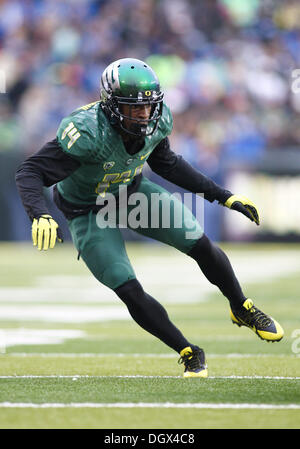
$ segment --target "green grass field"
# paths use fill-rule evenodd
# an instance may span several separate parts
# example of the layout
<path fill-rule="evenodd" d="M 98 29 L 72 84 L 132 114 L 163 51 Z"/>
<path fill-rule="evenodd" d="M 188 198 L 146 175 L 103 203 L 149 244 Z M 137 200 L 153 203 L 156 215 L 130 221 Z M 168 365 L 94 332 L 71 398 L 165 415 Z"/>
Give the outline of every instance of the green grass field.
<path fill-rule="evenodd" d="M 128 244 L 128 252 L 137 274 L 145 289 L 165 306 L 171 318 L 188 339 L 205 349 L 210 376 L 206 379 L 182 379 L 182 366 L 177 363 L 178 355 L 159 341 L 139 328 L 130 318 L 126 308 L 112 292 L 95 281 L 82 262 L 76 261 L 76 252 L 70 244 L 59 245 L 54 250 L 40 253 L 29 244 L 1 244 L 1 253 L 0 286 L 0 429 L 15 429 L 61 428 L 68 429 L 200 429 L 277 428 L 300 429 L 300 323 L 299 319 L 300 245 L 221 245 L 230 258 L 246 295 L 254 299 L 257 306 L 280 322 L 285 331 L 285 338 L 279 343 L 265 343 L 249 330 L 232 325 L 229 316 L 228 302 L 204 277 L 191 259 L 163 245 Z"/>

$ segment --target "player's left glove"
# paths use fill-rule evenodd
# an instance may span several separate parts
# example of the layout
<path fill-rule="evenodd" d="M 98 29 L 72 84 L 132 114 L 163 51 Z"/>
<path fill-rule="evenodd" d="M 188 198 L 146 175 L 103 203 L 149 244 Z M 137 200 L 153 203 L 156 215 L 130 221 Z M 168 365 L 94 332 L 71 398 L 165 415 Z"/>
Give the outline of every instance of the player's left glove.
<path fill-rule="evenodd" d="M 38 250 L 46 250 L 54 248 L 56 241 L 63 242 L 63 239 L 61 231 L 58 225 L 54 219 L 50 215 L 44 214 L 38 218 L 34 218 L 32 224 L 32 237 L 33 245 L 38 247 Z"/>
<path fill-rule="evenodd" d="M 224 206 L 237 211 L 243 214 L 258 225 L 260 224 L 259 214 L 256 207 L 253 202 L 252 202 L 247 198 L 243 196 L 237 195 L 232 195 L 225 201 Z"/>

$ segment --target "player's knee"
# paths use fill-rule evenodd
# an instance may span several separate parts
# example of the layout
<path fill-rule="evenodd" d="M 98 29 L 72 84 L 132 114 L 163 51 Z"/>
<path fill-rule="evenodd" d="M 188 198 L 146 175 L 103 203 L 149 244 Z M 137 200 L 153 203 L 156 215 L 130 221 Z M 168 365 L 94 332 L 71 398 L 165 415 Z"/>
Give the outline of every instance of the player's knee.
<path fill-rule="evenodd" d="M 135 279 L 134 273 L 130 265 L 123 263 L 113 263 L 106 268 L 102 274 L 102 283 L 111 288 L 114 289 L 120 285 L 124 284 L 130 280 Z"/>
<path fill-rule="evenodd" d="M 194 245 L 193 247 L 188 254 L 191 257 L 196 260 L 200 257 L 204 257 L 212 252 L 213 250 L 214 245 L 206 235 L 207 234 L 203 234 L 197 241 Z"/>
<path fill-rule="evenodd" d="M 115 289 L 116 294 L 118 295 L 123 302 L 127 304 L 131 304 L 135 302 L 141 302 L 145 296 L 145 293 L 141 285 L 137 279 L 132 279 L 127 281 Z"/>

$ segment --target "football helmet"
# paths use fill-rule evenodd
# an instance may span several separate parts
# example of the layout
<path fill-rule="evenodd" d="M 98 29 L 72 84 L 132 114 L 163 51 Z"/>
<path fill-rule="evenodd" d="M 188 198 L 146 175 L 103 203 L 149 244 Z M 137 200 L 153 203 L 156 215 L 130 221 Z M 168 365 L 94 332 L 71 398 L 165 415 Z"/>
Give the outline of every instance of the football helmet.
<path fill-rule="evenodd" d="M 100 83 L 100 100 L 101 104 L 112 124 L 117 124 L 125 132 L 133 136 L 142 137 L 152 135 L 156 129 L 160 118 L 162 114 L 164 94 L 161 92 L 159 80 L 152 68 L 144 62 L 140 60 L 131 58 L 124 58 L 111 63 L 103 72 Z M 140 119 L 132 117 L 132 107 L 140 105 L 151 105 L 151 111 L 148 119 Z M 129 114 L 125 115 L 121 105 L 128 105 Z"/>

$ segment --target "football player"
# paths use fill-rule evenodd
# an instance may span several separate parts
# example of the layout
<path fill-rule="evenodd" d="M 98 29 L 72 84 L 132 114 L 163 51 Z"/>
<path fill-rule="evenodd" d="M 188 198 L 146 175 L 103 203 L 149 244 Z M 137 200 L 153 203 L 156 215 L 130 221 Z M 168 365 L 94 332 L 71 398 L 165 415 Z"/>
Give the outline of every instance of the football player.
<path fill-rule="evenodd" d="M 123 208 L 120 199 L 120 186 L 127 186 L 127 199 L 134 193 L 142 193 L 151 202 L 151 194 L 162 194 L 169 198 L 171 194 L 145 177 L 142 172 L 146 161 L 153 171 L 165 179 L 193 193 L 203 193 L 206 200 L 218 203 L 243 214 L 259 226 L 259 214 L 254 204 L 246 198 L 235 194 L 221 187 L 195 169 L 179 155 L 171 151 L 168 136 L 172 130 L 172 115 L 163 98 L 158 78 L 152 68 L 144 62 L 136 59 L 126 58 L 111 63 L 103 72 L 100 85 L 100 101 L 81 107 L 62 120 L 55 139 L 45 144 L 43 148 L 23 162 L 16 173 L 16 181 L 23 204 L 32 224 L 32 242 L 40 250 L 47 250 L 54 247 L 57 240 L 62 242 L 62 236 L 58 225 L 48 211 L 43 194 L 43 188 L 54 185 L 54 201 L 66 217 L 75 247 L 91 272 L 99 281 L 113 290 L 126 305 L 130 314 L 139 326 L 159 339 L 180 355 L 179 361 L 184 364 L 184 377 L 207 377 L 208 373 L 204 351 L 186 338 L 170 320 L 164 306 L 143 289 L 128 258 L 119 226 L 102 227 L 97 224 L 97 215 L 104 206 L 96 200 L 112 194 L 116 200 L 118 220 Z M 277 322 L 257 308 L 251 299 L 245 296 L 225 253 L 207 237 L 197 220 L 181 201 L 171 198 L 171 216 L 184 213 L 186 219 L 181 227 L 176 226 L 172 218 L 168 227 L 162 226 L 160 218 L 158 226 L 141 226 L 134 228 L 136 232 L 172 246 L 194 259 L 209 282 L 217 286 L 229 302 L 232 322 L 240 326 L 247 326 L 263 340 L 278 341 L 283 337 L 283 330 Z M 193 224 L 193 238 L 186 238 L 191 229 L 186 223 Z M 127 215 L 133 206 L 127 205 Z"/>

